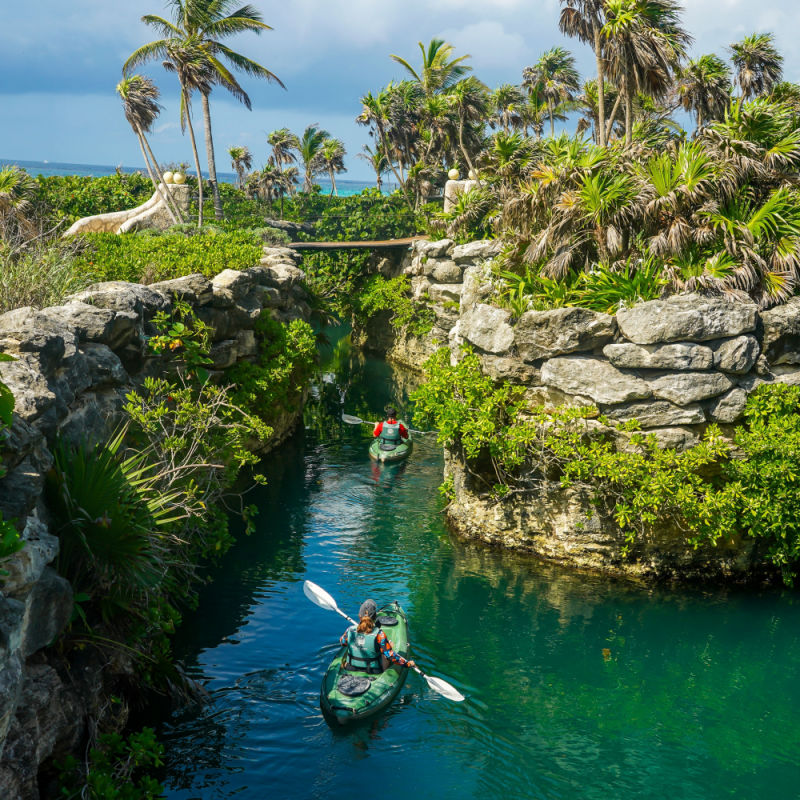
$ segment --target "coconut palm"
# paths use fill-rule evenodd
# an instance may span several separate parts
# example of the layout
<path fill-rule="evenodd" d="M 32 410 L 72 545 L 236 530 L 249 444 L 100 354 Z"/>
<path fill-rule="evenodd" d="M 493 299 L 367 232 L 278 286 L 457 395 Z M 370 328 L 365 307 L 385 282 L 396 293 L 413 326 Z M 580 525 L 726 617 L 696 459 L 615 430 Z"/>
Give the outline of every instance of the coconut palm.
<path fill-rule="evenodd" d="M 28 233 L 32 232 L 33 226 L 28 216 L 32 208 L 37 186 L 36 182 L 26 171 L 15 165 L 5 165 L 0 168 L 0 239 L 8 238 L 14 229 Z"/>
<path fill-rule="evenodd" d="M 536 92 L 547 102 L 550 119 L 551 136 L 555 135 L 554 127 L 556 106 L 572 100 L 579 87 L 579 77 L 575 64 L 575 58 L 564 47 L 554 47 L 544 53 L 533 67 L 526 67 L 523 71 L 523 85 L 531 94 Z"/>
<path fill-rule="evenodd" d="M 677 71 L 675 91 L 682 107 L 688 111 L 695 111 L 698 129 L 711 120 L 722 118 L 730 103 L 731 82 L 729 69 L 723 60 L 714 54 L 710 54 L 691 60 Z"/>
<path fill-rule="evenodd" d="M 777 50 L 774 43 L 774 36 L 770 33 L 748 35 L 741 41 L 730 46 L 731 56 L 736 71 L 735 82 L 740 88 L 739 107 L 747 99 L 768 93 L 781 80 L 782 74 L 783 57 Z"/>
<path fill-rule="evenodd" d="M 323 141 L 319 156 L 321 163 L 328 172 L 329 178 L 331 182 L 331 195 L 339 195 L 336 184 L 335 175 L 345 171 L 344 161 L 343 160 L 346 153 L 343 141 L 333 138 L 327 138 Z"/>
<path fill-rule="evenodd" d="M 451 107 L 455 111 L 459 151 L 463 156 L 470 171 L 474 170 L 474 160 L 481 148 L 483 138 L 482 133 L 489 108 L 489 96 L 487 87 L 474 76 L 470 76 L 453 85 L 447 92 Z M 473 149 L 473 156 L 470 155 L 470 149 Z M 467 138 L 472 146 L 468 147 Z"/>
<path fill-rule="evenodd" d="M 299 155 L 304 169 L 304 176 L 303 191 L 308 193 L 313 190 L 313 178 L 325 169 L 321 156 L 322 147 L 325 140 L 330 138 L 330 134 L 325 130 L 318 127 L 314 124 L 307 127 L 300 139 Z"/>
<path fill-rule="evenodd" d="M 228 149 L 228 153 L 231 159 L 232 167 L 237 175 L 239 187 L 243 189 L 246 179 L 246 174 L 252 167 L 253 160 L 252 155 L 246 146 L 233 146 Z"/>
<path fill-rule="evenodd" d="M 604 108 L 601 108 L 599 87 L 597 81 L 589 80 L 584 83 L 581 93 L 575 98 L 573 109 L 581 112 L 577 127 L 577 134 L 581 135 L 585 131 L 591 129 L 593 139 L 596 143 L 607 142 L 607 132 L 605 122 L 619 95 L 617 88 L 607 81 L 604 82 L 603 100 Z"/>
<path fill-rule="evenodd" d="M 273 157 L 278 168 L 283 171 L 284 165 L 293 164 L 296 160 L 295 152 L 299 149 L 299 138 L 287 128 L 283 128 L 272 131 L 267 137 L 268 144 L 271 146 Z"/>
<path fill-rule="evenodd" d="M 523 93 L 518 85 L 504 84 L 495 89 L 489 96 L 489 105 L 494 116 L 489 120 L 493 128 L 496 119 L 503 129 L 504 133 L 509 134 L 511 127 L 516 128 L 520 126 L 522 121 L 520 110 L 525 101 Z"/>
<path fill-rule="evenodd" d="M 376 176 L 376 187 L 379 192 L 382 190 L 383 179 L 382 177 L 389 167 L 384 150 L 378 145 L 375 150 L 364 144 L 362 153 L 358 153 L 356 157 L 360 158 L 369 163 L 375 172 Z"/>
<path fill-rule="evenodd" d="M 124 73 L 152 58 L 165 58 L 167 41 L 176 40 L 197 44 L 204 57 L 205 77 L 196 88 L 200 91 L 204 122 L 209 178 L 214 199 L 215 214 L 220 220 L 223 214 L 217 181 L 209 101 L 213 85 L 221 85 L 250 110 L 252 102 L 223 61 L 228 62 L 234 69 L 250 76 L 273 82 L 285 88 L 282 82 L 267 68 L 226 46 L 222 40 L 241 32 L 260 33 L 271 28 L 264 22 L 260 12 L 251 5 L 237 6 L 237 0 L 168 0 L 174 18 L 171 22 L 157 15 L 144 15 L 141 20 L 157 30 L 163 38 L 143 46 L 130 55 L 123 68 Z"/>
<path fill-rule="evenodd" d="M 148 174 L 153 184 L 174 224 L 182 222 L 182 217 L 169 190 L 162 190 L 160 179 L 162 171 L 150 147 L 145 134 L 150 131 L 160 111 L 160 107 L 158 103 L 159 91 L 151 80 L 139 75 L 132 75 L 121 80 L 115 89 L 122 99 L 125 117 L 136 135 Z"/>
<path fill-rule="evenodd" d="M 597 141 L 603 147 L 606 143 L 606 99 L 605 62 L 603 56 L 603 45 L 602 30 L 605 23 L 604 0 L 560 0 L 563 6 L 559 22 L 560 30 L 568 36 L 577 38 L 581 41 L 590 45 L 595 55 L 597 68 L 597 112 L 598 120 L 595 128 Z"/>
<path fill-rule="evenodd" d="M 467 54 L 453 59 L 454 47 L 443 40 L 434 38 L 430 42 L 427 47 L 421 42 L 417 42 L 422 54 L 422 64 L 418 72 L 411 66 L 409 62 L 397 55 L 391 55 L 392 59 L 403 66 L 422 89 L 424 95 L 428 97 L 446 90 L 466 75 L 473 68 L 462 63 L 471 56 Z"/>

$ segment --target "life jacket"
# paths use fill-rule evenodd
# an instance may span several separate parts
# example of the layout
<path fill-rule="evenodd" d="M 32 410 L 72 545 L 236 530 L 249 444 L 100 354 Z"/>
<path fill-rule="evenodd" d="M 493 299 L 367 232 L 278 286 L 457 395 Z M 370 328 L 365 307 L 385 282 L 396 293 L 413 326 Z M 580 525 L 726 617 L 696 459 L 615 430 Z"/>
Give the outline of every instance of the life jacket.
<path fill-rule="evenodd" d="M 387 421 L 383 421 L 380 439 L 384 442 L 397 444 L 402 441 L 400 430 L 400 423 L 396 421 L 392 424 Z"/>
<path fill-rule="evenodd" d="M 347 646 L 348 650 L 348 670 L 367 672 L 369 674 L 380 674 L 383 670 L 382 658 L 376 641 L 380 628 L 375 628 L 371 634 L 359 633 L 355 627 L 351 627 L 348 632 Z"/>

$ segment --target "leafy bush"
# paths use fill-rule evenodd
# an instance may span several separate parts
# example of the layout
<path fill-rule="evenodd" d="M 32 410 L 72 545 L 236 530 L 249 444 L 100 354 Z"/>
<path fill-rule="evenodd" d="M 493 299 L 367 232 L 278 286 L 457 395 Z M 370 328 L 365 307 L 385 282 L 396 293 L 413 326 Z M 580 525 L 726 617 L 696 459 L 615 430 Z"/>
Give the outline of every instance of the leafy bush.
<path fill-rule="evenodd" d="M 768 562 L 781 569 L 786 582 L 791 583 L 800 555 L 800 402 L 800 387 L 763 385 L 749 397 L 744 423 L 735 430 L 736 457 L 716 425 L 708 426 L 701 443 L 682 453 L 660 448 L 654 436 L 639 432 L 635 421 L 619 425 L 599 416 L 597 408 L 560 408 L 553 410 L 532 406 L 525 400 L 524 388 L 496 384 L 481 372 L 479 359 L 467 350 L 458 364 L 452 367 L 448 349 L 442 349 L 425 364 L 427 382 L 413 394 L 418 425 L 430 423 L 439 430 L 439 441 L 458 450 L 470 465 L 470 471 L 497 500 L 511 494 L 532 493 L 559 481 L 562 487 L 579 486 L 589 491 L 598 507 L 612 516 L 631 546 L 641 534 L 669 522 L 683 532 L 691 545 L 712 544 L 742 535 L 763 540 Z M 617 449 L 617 437 L 621 435 L 629 443 L 624 450 Z"/>
<path fill-rule="evenodd" d="M 432 329 L 435 319 L 432 309 L 411 299 L 410 293 L 410 282 L 408 276 L 402 275 L 392 279 L 387 279 L 379 274 L 368 279 L 357 299 L 356 317 L 363 322 L 371 315 L 381 311 L 391 311 L 391 324 L 397 331 L 407 331 L 415 336 L 423 336 Z"/>
<path fill-rule="evenodd" d="M 93 276 L 95 280 L 119 280 L 148 283 L 175 278 L 197 272 L 213 278 L 223 268 L 245 270 L 259 263 L 262 253 L 262 241 L 250 232 L 222 232 L 215 235 L 142 237 L 137 235 L 119 235 L 107 233 L 88 234 L 80 238 L 87 244 L 74 263 L 77 272 Z"/>

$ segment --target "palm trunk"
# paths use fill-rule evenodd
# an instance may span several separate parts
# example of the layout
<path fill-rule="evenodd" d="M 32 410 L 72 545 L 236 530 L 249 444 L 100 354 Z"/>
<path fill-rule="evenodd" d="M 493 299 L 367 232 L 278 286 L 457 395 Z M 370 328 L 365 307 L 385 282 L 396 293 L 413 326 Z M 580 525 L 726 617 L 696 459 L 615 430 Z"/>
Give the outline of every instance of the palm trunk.
<path fill-rule="evenodd" d="M 192 122 L 188 95 L 184 87 L 184 102 L 186 122 L 188 127 L 195 165 L 197 174 L 198 196 L 198 227 L 203 227 L 203 180 Z"/>
<path fill-rule="evenodd" d="M 551 138 L 554 138 L 554 111 L 552 101 L 548 100 L 548 107 L 550 123 L 551 133 Z"/>
<path fill-rule="evenodd" d="M 633 108 L 633 100 L 631 92 L 626 87 L 625 96 L 625 140 L 626 146 L 630 146 L 632 143 Z"/>
<path fill-rule="evenodd" d="M 338 191 L 336 183 L 335 174 L 333 168 L 329 169 L 329 174 L 332 186 L 331 194 L 338 197 Z"/>
<path fill-rule="evenodd" d="M 606 144 L 610 140 L 613 127 L 615 120 L 622 98 L 622 92 L 620 92 L 616 99 L 607 123 L 606 132 Z"/>
<path fill-rule="evenodd" d="M 469 169 L 469 171 L 473 171 L 474 169 L 473 165 L 465 147 L 463 140 L 463 125 L 459 125 L 459 143 L 462 154 L 463 154 Z"/>
<path fill-rule="evenodd" d="M 389 161 L 389 165 L 391 169 L 398 181 L 399 186 L 402 192 L 407 205 L 410 211 L 415 212 L 407 193 L 407 188 L 404 180 L 402 180 L 389 156 L 390 150 L 382 125 L 378 125 L 378 129 L 385 152 Z"/>
<path fill-rule="evenodd" d="M 204 131 L 206 147 L 209 176 L 209 182 L 211 186 L 215 213 L 215 218 L 220 221 L 224 218 L 222 205 L 217 181 L 215 160 L 208 94 L 201 92 L 201 100 L 204 122 Z"/>
<path fill-rule="evenodd" d="M 605 97 L 604 74 L 604 61 L 602 57 L 602 49 L 600 31 L 599 25 L 594 25 L 593 31 L 594 37 L 594 46 L 596 57 L 598 78 L 597 76 L 598 92 L 598 125 L 599 143 L 603 148 L 607 142 L 605 126 Z"/>
<path fill-rule="evenodd" d="M 166 194 L 165 201 L 172 216 L 180 223 L 184 223 L 183 215 L 178 206 L 170 190 L 167 190 Z M 146 149 L 153 164 L 155 172 L 160 182 L 163 171 L 156 158 L 143 131 L 142 130 L 141 135 L 143 144 Z"/>
<path fill-rule="evenodd" d="M 137 126 L 136 132 L 139 143 L 140 149 L 144 159 L 147 171 L 155 190 L 168 212 L 173 221 L 173 224 L 178 224 L 178 220 L 169 204 L 165 195 L 162 189 L 160 181 L 156 179 L 143 142 L 143 135 Z"/>

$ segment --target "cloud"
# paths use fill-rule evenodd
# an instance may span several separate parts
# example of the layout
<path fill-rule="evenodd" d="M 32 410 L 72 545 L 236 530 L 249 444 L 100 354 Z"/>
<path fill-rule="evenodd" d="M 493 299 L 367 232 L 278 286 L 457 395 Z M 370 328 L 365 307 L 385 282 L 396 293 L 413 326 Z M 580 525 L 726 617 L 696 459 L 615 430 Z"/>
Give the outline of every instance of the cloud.
<path fill-rule="evenodd" d="M 504 26 L 496 21 L 483 20 L 457 29 L 447 29 L 442 32 L 442 38 L 453 44 L 459 54 L 466 52 L 473 55 L 472 63 L 477 73 L 482 68 L 502 68 L 512 64 L 522 64 L 530 55 L 530 50 L 521 34 L 507 32 Z"/>

